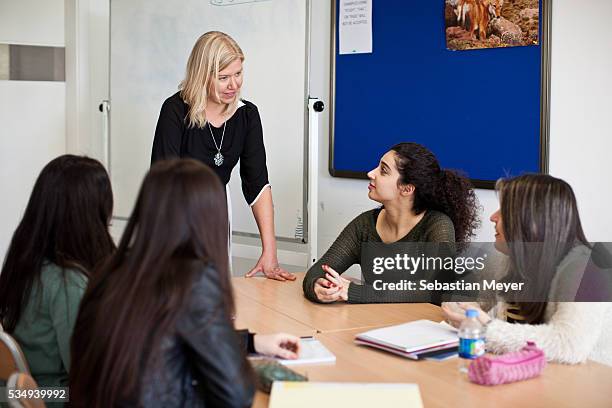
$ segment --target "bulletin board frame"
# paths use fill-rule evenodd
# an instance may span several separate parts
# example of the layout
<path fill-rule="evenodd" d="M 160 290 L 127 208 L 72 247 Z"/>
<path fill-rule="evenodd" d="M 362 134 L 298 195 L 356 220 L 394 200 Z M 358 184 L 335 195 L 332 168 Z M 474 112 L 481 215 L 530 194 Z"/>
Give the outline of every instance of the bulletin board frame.
<path fill-rule="evenodd" d="M 549 150 L 551 41 L 552 0 L 540 0 L 540 25 L 539 46 L 513 48 L 539 48 L 539 69 L 532 75 L 539 80 L 538 90 L 531 89 L 530 93 L 539 97 L 539 102 L 532 113 L 532 131 L 538 132 L 538 138 L 528 139 L 528 152 L 524 151 L 521 145 L 517 144 L 515 153 L 494 144 L 486 148 L 491 155 L 502 152 L 509 157 L 518 157 L 522 154 L 531 154 L 531 165 L 522 167 L 511 163 L 499 163 L 500 171 L 492 177 L 483 177 L 470 170 L 477 169 L 479 158 L 458 150 L 454 147 L 452 152 L 445 152 L 443 148 L 433 148 L 420 140 L 403 139 L 394 141 L 414 141 L 427 145 L 440 159 L 442 167 L 458 169 L 469 177 L 476 188 L 493 189 L 498 178 L 517 175 L 528 172 L 548 173 Z M 329 137 L 329 156 L 328 169 L 331 176 L 340 178 L 367 179 L 367 170 L 363 168 L 365 163 L 370 168 L 375 167 L 379 158 L 392 144 L 381 138 L 383 144 L 369 149 L 363 154 L 356 154 L 336 146 L 341 137 L 345 137 L 344 146 L 355 146 L 360 142 L 360 138 L 376 138 L 377 118 L 370 117 L 359 111 L 358 102 L 354 111 L 362 118 L 360 125 L 364 126 L 364 132 L 348 135 L 343 133 L 345 129 L 338 129 L 337 108 L 343 104 L 356 104 L 355 98 L 345 89 L 338 89 L 338 76 L 345 73 L 338 67 L 338 9 L 340 0 L 334 0 L 331 5 L 332 11 L 331 38 L 330 106 Z M 455 58 L 460 53 L 468 58 L 471 53 L 488 53 L 493 59 L 512 48 L 460 51 L 449 51 L 444 48 L 443 53 L 449 58 Z M 373 24 L 373 54 L 377 53 L 377 47 L 383 39 L 377 38 L 377 25 L 380 21 L 377 16 L 381 8 L 389 4 L 375 1 L 372 12 Z M 456 161 L 449 165 L 445 159 L 451 154 L 458 157 L 465 156 L 466 166 L 458 166 Z M 439 11 L 439 30 L 444 31 L 444 0 L 439 0 Z M 380 103 L 406 103 L 408 97 L 399 96 L 397 101 L 384 100 Z M 349 166 L 337 166 L 335 161 L 344 154 L 344 163 L 350 163 Z M 405 137 L 411 133 L 410 128 L 399 132 Z M 405 0 L 406 4 L 421 4 L 413 0 Z M 382 69 L 381 76 L 389 75 L 388 70 Z M 358 62 L 351 67 L 359 71 L 360 66 Z M 369 78 L 372 83 L 378 82 L 378 78 Z M 355 138 L 355 141 L 347 141 L 346 137 Z M 516 118 L 516 123 L 522 123 L 520 118 Z M 483 87 L 493 86 L 484 82 Z M 539 113 L 539 120 L 533 119 Z M 414 59 L 420 56 L 410 55 Z M 531 104 L 536 105 L 532 97 Z M 502 134 L 501 138 L 508 137 Z M 460 124 L 456 127 L 462 129 Z"/>

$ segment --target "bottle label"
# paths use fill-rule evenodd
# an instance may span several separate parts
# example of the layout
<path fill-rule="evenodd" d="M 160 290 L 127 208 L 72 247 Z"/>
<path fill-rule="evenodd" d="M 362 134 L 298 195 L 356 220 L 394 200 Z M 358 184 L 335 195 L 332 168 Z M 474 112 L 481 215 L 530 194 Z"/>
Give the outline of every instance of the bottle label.
<path fill-rule="evenodd" d="M 475 359 L 481 356 L 485 353 L 485 342 L 483 338 L 472 339 L 468 339 L 460 338 L 459 343 L 459 357 L 467 359 Z"/>

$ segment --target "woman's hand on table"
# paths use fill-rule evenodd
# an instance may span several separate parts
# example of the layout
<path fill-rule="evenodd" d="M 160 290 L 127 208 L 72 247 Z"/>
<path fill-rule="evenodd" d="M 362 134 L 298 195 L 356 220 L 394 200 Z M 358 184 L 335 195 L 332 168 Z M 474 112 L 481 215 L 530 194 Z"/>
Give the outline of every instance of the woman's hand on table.
<path fill-rule="evenodd" d="M 296 276 L 279 266 L 278 260 L 276 254 L 271 252 L 263 252 L 254 268 L 245 275 L 247 278 L 255 276 L 258 272 L 262 272 L 267 278 L 282 281 L 287 281 L 285 280 L 294 281 Z"/>
<path fill-rule="evenodd" d="M 285 359 L 297 359 L 300 351 L 300 340 L 298 337 L 288 334 L 280 333 L 266 335 L 260 334 L 254 335 L 253 339 L 255 351 L 260 354 L 278 357 Z"/>
<path fill-rule="evenodd" d="M 457 329 L 466 318 L 465 313 L 466 310 L 471 309 L 477 310 L 480 323 L 484 325 L 491 321 L 491 317 L 487 313 L 483 311 L 477 303 L 473 302 L 444 302 L 441 307 L 447 322 Z"/>
<path fill-rule="evenodd" d="M 321 302 L 330 303 L 338 301 L 348 301 L 348 288 L 351 283 L 352 282 L 342 277 L 332 268 L 327 265 L 323 265 L 322 268 L 326 273 L 325 278 L 319 278 L 315 283 L 314 291 L 318 298 Z"/>

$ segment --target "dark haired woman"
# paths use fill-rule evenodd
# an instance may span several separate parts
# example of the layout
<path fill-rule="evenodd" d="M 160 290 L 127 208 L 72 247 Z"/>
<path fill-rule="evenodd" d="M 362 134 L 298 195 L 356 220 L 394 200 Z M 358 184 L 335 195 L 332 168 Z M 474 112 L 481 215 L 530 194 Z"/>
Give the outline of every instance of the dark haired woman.
<path fill-rule="evenodd" d="M 557 301 L 523 302 L 500 302 L 488 315 L 473 303 L 448 304 L 442 304 L 447 319 L 457 327 L 463 321 L 466 307 L 478 309 L 480 322 L 487 325 L 487 350 L 500 353 L 521 349 L 527 341 L 534 341 L 545 353 L 549 360 L 566 363 L 579 363 L 589 358 L 612 366 L 612 303 L 600 302 L 570 302 L 567 294 L 576 294 L 585 268 L 595 257 L 582 229 L 575 197 L 571 188 L 565 181 L 546 175 L 525 175 L 511 179 L 500 180 L 497 185 L 501 208 L 490 217 L 495 226 L 495 248 L 509 257 L 508 281 L 526 282 L 528 288 L 533 288 L 528 297 L 534 300 L 547 298 Z"/>
<path fill-rule="evenodd" d="M 254 336 L 245 331 L 236 333 L 232 324 L 233 301 L 228 270 L 226 201 L 220 180 L 210 168 L 192 159 L 176 159 L 155 163 L 144 180 L 134 209 L 116 252 L 93 277 L 82 301 L 72 340 L 73 363 L 70 373 L 70 402 L 76 407 L 144 406 L 148 407 L 201 406 L 247 407 L 251 405 L 254 388 L 245 355 L 246 350 L 279 355 L 286 358 L 295 358 L 300 339 L 288 335 Z"/>
<path fill-rule="evenodd" d="M 104 167 L 94 159 L 69 155 L 64 155 L 53 160 L 45 166 L 35 183 L 23 217 L 14 234 L 8 250 L 0 276 L 0 319 L 5 330 L 18 341 L 25 355 L 31 372 L 40 387 L 58 387 L 67 385 L 70 365 L 70 340 L 80 301 L 86 286 L 89 273 L 96 265 L 110 255 L 115 247 L 108 231 L 108 225 L 112 215 L 113 201 L 110 181 Z"/>
<path fill-rule="evenodd" d="M 381 208 L 365 212 L 355 218 L 344 230 L 320 260 L 309 269 L 303 282 L 304 295 L 311 300 L 323 303 L 346 301 L 350 303 L 416 302 L 415 296 L 408 291 L 379 291 L 371 285 L 375 277 L 371 270 L 362 269 L 364 284 L 355 284 L 339 275 L 353 265 L 361 262 L 362 243 L 428 242 L 432 243 L 468 242 L 477 226 L 477 201 L 469 180 L 450 170 L 441 169 L 435 156 L 427 148 L 415 143 L 401 143 L 394 146 L 381 158 L 378 167 L 369 172 L 369 198 L 382 204 Z"/>

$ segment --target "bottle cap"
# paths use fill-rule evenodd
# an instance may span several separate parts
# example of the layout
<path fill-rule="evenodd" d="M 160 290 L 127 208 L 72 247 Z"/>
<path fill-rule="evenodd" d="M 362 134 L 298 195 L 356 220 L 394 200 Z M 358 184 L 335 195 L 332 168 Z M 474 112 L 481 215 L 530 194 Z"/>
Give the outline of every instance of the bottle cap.
<path fill-rule="evenodd" d="M 471 318 L 476 318 L 478 315 L 478 311 L 474 309 L 470 309 L 466 310 L 466 317 Z"/>

